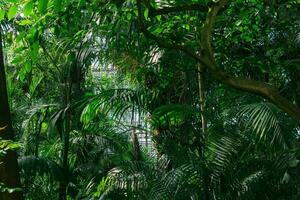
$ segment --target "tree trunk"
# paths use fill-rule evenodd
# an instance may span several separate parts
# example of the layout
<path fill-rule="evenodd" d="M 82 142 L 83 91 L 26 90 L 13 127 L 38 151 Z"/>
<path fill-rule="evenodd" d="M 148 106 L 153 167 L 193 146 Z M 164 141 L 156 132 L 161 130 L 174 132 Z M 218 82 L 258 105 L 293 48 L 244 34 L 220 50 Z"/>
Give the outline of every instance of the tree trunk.
<path fill-rule="evenodd" d="M 134 161 L 139 161 L 141 160 L 141 156 L 140 147 L 137 134 L 136 132 L 136 128 L 135 127 L 132 131 L 132 135 L 131 135 L 133 147 L 133 157 Z"/>
<path fill-rule="evenodd" d="M 67 82 L 66 87 L 66 91 L 64 99 L 65 115 L 64 131 L 63 140 L 63 148 L 61 153 L 62 157 L 62 161 L 61 166 L 65 175 L 66 179 L 61 181 L 59 184 L 59 200 L 66 200 L 67 198 L 67 187 L 69 180 L 68 174 L 69 174 L 68 156 L 69 152 L 69 144 L 70 146 L 69 140 L 71 128 L 71 110 L 70 110 L 72 87 L 72 83 L 70 79 Z"/>
<path fill-rule="evenodd" d="M 8 140 L 13 140 L 14 136 L 11 119 L 10 111 L 8 101 L 8 95 L 7 93 L 6 82 L 4 64 L 4 56 L 2 44 L 2 34 L 0 29 L 0 126 L 3 130 L 0 130 L 0 135 L 1 139 Z M 6 155 L 0 158 L 0 183 L 4 183 L 4 187 L 13 188 L 21 188 L 19 171 L 17 159 L 17 154 L 15 151 L 9 150 Z M 19 200 L 23 199 L 22 192 L 14 192 L 12 193 L 4 192 L 0 194 L 0 200 Z"/>
<path fill-rule="evenodd" d="M 65 88 L 63 88 L 63 93 L 65 113 L 64 125 L 63 148 L 61 153 L 62 159 L 61 166 L 65 175 L 66 179 L 59 183 L 59 200 L 67 200 L 67 188 L 69 181 L 69 168 L 68 157 L 70 145 L 70 132 L 74 127 L 79 129 L 82 127 L 77 127 L 81 123 L 72 123 L 72 121 L 80 121 L 80 119 L 72 116 L 71 103 L 77 100 L 76 99 L 82 96 L 81 84 L 84 79 L 82 71 L 82 67 L 80 62 L 81 57 L 80 56 L 82 45 L 81 44 L 77 53 L 76 59 L 69 69 L 68 74 L 66 80 L 62 80 L 65 84 Z"/>
<path fill-rule="evenodd" d="M 226 7 L 232 1 L 226 0 L 220 0 L 216 3 L 209 9 L 207 14 L 207 18 L 202 28 L 201 41 L 201 47 L 203 51 L 201 55 L 192 49 L 187 46 L 182 45 L 168 42 L 162 38 L 155 35 L 150 32 L 144 22 L 141 6 L 143 1 L 139 0 L 137 2 L 139 26 L 145 37 L 153 40 L 157 43 L 159 47 L 177 50 L 179 50 L 185 53 L 192 58 L 201 63 L 203 67 L 207 69 L 211 76 L 216 80 L 235 89 L 247 92 L 258 95 L 266 99 L 288 114 L 292 118 L 300 125 L 300 108 L 281 95 L 279 91 L 274 87 L 264 82 L 243 78 L 232 76 L 228 74 L 216 65 L 218 64 L 215 61 L 212 47 L 211 42 L 213 30 L 215 19 L 218 13 Z"/>
<path fill-rule="evenodd" d="M 204 145 L 207 135 L 207 120 L 205 114 L 205 93 L 203 72 L 202 69 L 201 64 L 198 64 L 198 82 L 199 98 L 200 104 L 201 118 L 202 138 L 202 145 Z M 203 180 L 203 188 L 204 194 L 203 198 L 204 200 L 208 200 L 210 199 L 209 188 L 209 176 L 207 168 L 204 163 L 203 170 L 202 178 Z M 201 147 L 201 154 L 203 160 L 204 158 L 205 160 L 203 147 Z"/>
<path fill-rule="evenodd" d="M 207 136 L 206 135 L 207 129 L 207 122 L 205 114 L 205 102 L 204 85 L 204 80 L 203 73 L 204 73 L 201 68 L 200 64 L 198 64 L 198 78 L 199 96 L 200 103 L 201 119 L 202 129 L 203 137 Z"/>

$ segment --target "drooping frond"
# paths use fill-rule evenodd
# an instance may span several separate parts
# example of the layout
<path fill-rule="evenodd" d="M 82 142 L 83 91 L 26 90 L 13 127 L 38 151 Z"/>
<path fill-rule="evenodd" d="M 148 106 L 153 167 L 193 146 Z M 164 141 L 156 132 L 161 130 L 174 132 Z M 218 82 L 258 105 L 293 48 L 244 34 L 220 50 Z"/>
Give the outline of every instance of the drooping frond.
<path fill-rule="evenodd" d="M 39 158 L 32 156 L 25 156 L 21 158 L 20 158 L 18 162 L 21 169 L 22 170 L 28 175 L 43 174 L 49 175 L 51 177 L 55 180 L 60 181 L 65 179 L 64 176 L 64 174 L 60 166 L 55 162 L 46 158 L 43 158 L 39 157 Z"/>
<path fill-rule="evenodd" d="M 287 148 L 288 144 L 285 138 L 284 133 L 281 127 L 280 122 L 276 114 L 275 107 L 269 103 L 256 103 L 243 106 L 237 115 L 246 125 L 247 127 L 251 128 L 256 134 L 259 141 L 263 141 L 267 142 L 271 145 L 280 144 L 283 148 Z"/>
<path fill-rule="evenodd" d="M 117 191 L 121 191 L 134 194 L 136 195 L 136 197 L 132 196 L 130 197 L 134 199 L 148 198 L 150 190 L 162 177 L 167 167 L 169 160 L 163 155 L 158 161 L 154 163 L 142 161 L 133 161 L 125 162 L 119 167 L 114 168 L 109 172 L 108 177 L 109 181 L 108 182 L 108 187 L 105 192 L 101 193 L 101 199 L 105 199 L 111 195 L 115 194 Z"/>
<path fill-rule="evenodd" d="M 256 171 L 248 175 L 241 180 L 236 180 L 235 184 L 233 185 L 232 189 L 237 191 L 237 197 L 241 199 L 252 199 L 253 195 L 252 194 L 256 192 L 259 188 L 264 180 L 264 179 L 266 176 L 266 172 L 263 170 L 258 170 L 260 171 Z"/>
<path fill-rule="evenodd" d="M 150 199 L 156 200 L 173 199 L 187 198 L 192 196 L 199 191 L 201 183 L 201 175 L 195 166 L 191 164 L 184 164 L 168 172 L 163 174 L 161 178 L 156 180 L 149 194 Z"/>
<path fill-rule="evenodd" d="M 219 138 L 214 138 L 216 139 L 210 141 L 208 145 L 208 150 L 209 150 L 208 154 L 210 154 L 212 166 L 213 170 L 213 173 L 212 180 L 217 182 L 220 177 L 230 165 L 231 160 L 232 156 L 237 155 L 239 147 L 241 146 L 241 141 L 235 136 L 222 136 Z"/>
<path fill-rule="evenodd" d="M 184 105 L 175 104 L 171 105 L 165 105 L 160 107 L 155 110 L 152 116 L 152 120 L 154 125 L 159 125 L 163 126 L 170 125 L 176 125 L 182 123 L 186 120 L 193 118 L 193 117 L 196 118 L 199 114 L 196 109 L 189 105 Z"/>
<path fill-rule="evenodd" d="M 101 91 L 99 94 L 88 97 L 85 102 L 86 107 L 84 109 L 81 116 L 81 120 L 85 123 L 89 122 L 96 116 L 102 113 L 109 114 L 114 118 L 119 120 L 123 117 L 126 112 L 132 113 L 136 111 L 141 112 L 146 112 L 145 106 L 146 104 L 145 99 L 142 94 L 134 90 L 127 89 L 123 88 L 124 89 L 113 89 Z"/>

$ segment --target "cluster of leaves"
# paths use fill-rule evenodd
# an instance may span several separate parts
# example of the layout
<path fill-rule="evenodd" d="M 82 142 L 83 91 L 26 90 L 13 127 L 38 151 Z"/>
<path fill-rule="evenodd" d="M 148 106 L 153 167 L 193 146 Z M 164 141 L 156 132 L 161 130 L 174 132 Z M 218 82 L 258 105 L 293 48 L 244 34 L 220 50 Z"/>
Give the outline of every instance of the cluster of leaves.
<path fill-rule="evenodd" d="M 16 142 L 14 142 L 10 140 L 5 140 L 1 139 L 0 142 L 0 157 L 2 157 L 10 151 L 14 151 L 20 148 L 20 144 Z M 12 193 L 18 191 L 22 191 L 22 189 L 20 188 L 11 188 L 7 187 L 4 183 L 0 182 L 0 192 L 5 192 Z M 4 129 L 5 127 L 4 128 L 0 128 L 0 131 Z M 0 165 L 2 164 L 0 161 Z"/>
<path fill-rule="evenodd" d="M 203 47 L 198 46 L 206 14 L 198 11 L 214 3 L 210 1 L 148 1 L 143 1 L 142 16 L 134 0 L 66 0 L 28 0 L 24 1 L 8 0 L 0 3 L 0 22 L 4 33 L 8 65 L 7 78 L 14 125 L 21 147 L 18 151 L 20 155 L 21 180 L 24 186 L 24 194 L 27 199 L 90 199 L 245 199 L 298 199 L 300 194 L 299 163 L 299 125 L 272 104 L 258 97 L 230 89 L 213 81 L 205 70 L 201 72 L 203 83 L 199 79 L 199 64 L 182 52 L 164 48 L 140 33 L 143 24 L 152 36 L 172 44 L 177 43 L 201 52 Z M 281 88 L 280 93 L 297 103 L 299 96 L 299 68 L 299 30 L 295 27 L 299 5 L 297 1 L 266 1 L 250 0 L 234 2 L 222 12 L 216 22 L 213 40 L 216 61 L 221 63 L 221 68 L 234 75 L 263 81 Z M 150 133 L 153 144 L 150 153 L 145 149 L 141 149 L 137 139 L 139 132 Z M 11 141 L 1 139 L 0 154 L 20 146 Z M 205 88 L 205 99 L 201 99 L 199 87 Z M 203 7 L 192 7 L 199 4 Z M 140 17 L 144 20 L 142 25 Z"/>

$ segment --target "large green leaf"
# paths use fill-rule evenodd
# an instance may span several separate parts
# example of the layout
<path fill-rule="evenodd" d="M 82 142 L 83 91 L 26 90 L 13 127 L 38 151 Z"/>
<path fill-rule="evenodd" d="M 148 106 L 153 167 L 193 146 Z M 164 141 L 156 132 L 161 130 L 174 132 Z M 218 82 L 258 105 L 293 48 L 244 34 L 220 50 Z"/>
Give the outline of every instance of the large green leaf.
<path fill-rule="evenodd" d="M 16 16 L 14 15 L 16 15 L 18 10 L 18 6 L 16 5 L 15 5 L 11 7 L 10 8 L 7 15 L 9 20 L 10 20 Z"/>
<path fill-rule="evenodd" d="M 4 19 L 5 15 L 6 12 L 4 10 L 0 10 L 0 22 Z"/>
<path fill-rule="evenodd" d="M 54 8 L 55 11 L 58 12 L 60 11 L 62 6 L 63 0 L 54 0 L 53 4 Z"/>
<path fill-rule="evenodd" d="M 26 3 L 24 7 L 24 15 L 27 16 L 31 14 L 33 9 L 33 1 L 30 1 Z"/>
<path fill-rule="evenodd" d="M 38 11 L 42 14 L 44 14 L 45 10 L 46 11 L 48 4 L 49 0 L 39 0 L 38 3 Z"/>
<path fill-rule="evenodd" d="M 266 103 L 253 103 L 255 104 L 251 104 L 243 106 L 240 110 L 238 114 L 239 118 L 245 120 L 245 124 L 254 131 L 257 135 L 259 140 L 262 140 L 270 142 L 270 145 L 274 145 L 276 143 L 281 145 L 286 148 L 287 143 L 285 140 L 284 133 L 282 130 L 281 125 L 276 114 L 274 110 L 276 108 L 270 104 Z M 272 139 L 270 141 L 266 140 L 268 139 Z"/>

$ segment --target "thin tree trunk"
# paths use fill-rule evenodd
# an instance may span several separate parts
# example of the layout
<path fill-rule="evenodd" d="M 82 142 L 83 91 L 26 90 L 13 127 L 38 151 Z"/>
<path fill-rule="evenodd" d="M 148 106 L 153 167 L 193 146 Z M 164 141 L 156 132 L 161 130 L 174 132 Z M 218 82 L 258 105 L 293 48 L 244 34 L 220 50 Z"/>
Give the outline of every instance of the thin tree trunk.
<path fill-rule="evenodd" d="M 205 111 L 206 113 L 205 106 L 205 92 L 204 81 L 204 77 L 202 69 L 201 64 L 198 64 L 198 81 L 199 99 L 201 115 L 201 119 L 202 137 L 203 139 L 202 144 L 205 145 L 205 141 L 207 136 L 207 121 Z M 209 188 L 209 176 L 208 171 L 205 165 L 204 163 L 203 168 L 202 180 L 203 179 L 204 200 L 208 200 L 210 199 Z M 201 149 L 201 155 L 204 160 L 204 151 L 202 146 Z"/>
<path fill-rule="evenodd" d="M 40 124 L 40 118 L 41 117 L 37 116 L 37 120 L 35 128 L 36 129 L 35 134 L 35 144 L 34 155 L 37 159 L 38 158 L 39 150 L 39 136 L 41 129 L 42 124 L 41 126 L 42 121 Z"/>
<path fill-rule="evenodd" d="M 204 80 L 203 73 L 204 73 L 201 68 L 200 64 L 198 64 L 198 78 L 199 96 L 200 103 L 201 119 L 202 131 L 204 138 L 207 134 L 207 120 L 205 114 L 205 101 Z"/>
<path fill-rule="evenodd" d="M 140 147 L 137 134 L 136 132 L 136 128 L 134 128 L 132 132 L 131 138 L 132 136 L 133 150 L 133 157 L 135 161 L 137 161 L 141 160 L 141 156 Z"/>
<path fill-rule="evenodd" d="M 258 95 L 266 99 L 288 114 L 292 118 L 300 125 L 300 108 L 283 96 L 280 93 L 278 89 L 264 82 L 245 78 L 241 77 L 236 77 L 229 74 L 219 68 L 216 62 L 214 57 L 213 50 L 211 42 L 213 31 L 214 24 L 216 17 L 220 11 L 224 9 L 232 1 L 228 0 L 220 0 L 216 3 L 209 9 L 207 14 L 207 18 L 202 28 L 201 41 L 201 47 L 203 51 L 200 55 L 195 51 L 187 46 L 179 44 L 174 43 L 170 43 L 163 39 L 151 33 L 147 28 L 145 24 L 143 19 L 142 8 L 142 1 L 138 0 L 137 3 L 138 14 L 138 18 L 140 29 L 143 33 L 145 37 L 153 40 L 157 43 L 159 47 L 171 49 L 179 50 L 183 52 L 203 65 L 208 71 L 212 78 L 232 88 L 243 91 Z"/>
<path fill-rule="evenodd" d="M 131 125 L 135 126 L 134 127 L 132 131 L 131 137 L 132 141 L 133 149 L 132 153 L 134 161 L 139 161 L 141 160 L 141 156 L 140 147 L 137 134 L 136 131 L 137 121 L 136 116 L 137 118 L 135 109 L 133 109 L 132 112 Z M 138 116 L 139 118 L 141 117 L 139 116 Z M 138 121 L 140 121 L 139 119 Z"/>
<path fill-rule="evenodd" d="M 72 123 L 72 119 L 74 121 L 80 120 L 75 118 L 71 118 L 71 102 L 76 101 L 76 97 L 80 97 L 82 95 L 81 84 L 84 79 L 82 71 L 82 67 L 80 64 L 81 59 L 80 57 L 82 45 L 82 43 L 79 48 L 79 50 L 76 57 L 76 61 L 73 64 L 69 70 L 67 80 L 63 80 L 66 82 L 66 86 L 64 89 L 64 106 L 66 109 L 65 114 L 63 142 L 63 149 L 61 153 L 62 157 L 62 161 L 61 166 L 66 177 L 66 180 L 61 181 L 59 184 L 59 200 L 66 200 L 67 198 L 67 187 L 69 182 L 69 178 L 68 176 L 69 172 L 69 168 L 68 157 L 70 145 L 70 132 L 73 127 L 71 128 Z"/>
<path fill-rule="evenodd" d="M 0 129 L 1 127 L 0 134 L 1 139 L 8 140 L 14 140 L 14 135 L 12 126 L 10 110 L 8 101 L 8 97 L 6 83 L 4 64 L 4 59 L 2 43 L 2 34 L 0 29 Z M 17 154 L 15 151 L 9 150 L 6 155 L 0 158 L 0 183 L 4 183 L 4 187 L 13 188 L 19 188 L 21 187 L 19 171 L 17 160 Z M 6 192 L 2 192 L 4 193 L 0 193 L 0 200 L 19 200 L 23 199 L 22 192 L 14 192 L 10 194 Z"/>
<path fill-rule="evenodd" d="M 35 138 L 35 147 L 34 154 L 37 159 L 39 156 L 39 144 L 40 136 L 42 128 L 42 126 L 48 111 L 48 108 L 46 108 L 45 114 L 41 113 L 38 115 L 40 115 L 37 120 L 36 127 L 37 131 L 36 129 Z"/>
<path fill-rule="evenodd" d="M 69 79 L 66 87 L 66 91 L 64 99 L 64 106 L 66 110 L 65 113 L 65 125 L 63 139 L 62 161 L 62 168 L 66 179 L 61 181 L 59 184 L 59 200 L 66 200 L 67 198 L 67 187 L 69 180 L 68 174 L 69 168 L 68 162 L 69 146 L 69 141 L 71 126 L 71 110 L 70 110 L 72 86 L 72 82 L 69 77 Z"/>

